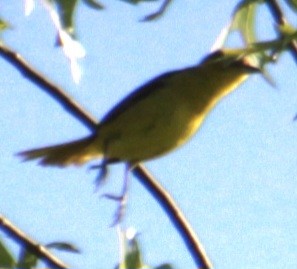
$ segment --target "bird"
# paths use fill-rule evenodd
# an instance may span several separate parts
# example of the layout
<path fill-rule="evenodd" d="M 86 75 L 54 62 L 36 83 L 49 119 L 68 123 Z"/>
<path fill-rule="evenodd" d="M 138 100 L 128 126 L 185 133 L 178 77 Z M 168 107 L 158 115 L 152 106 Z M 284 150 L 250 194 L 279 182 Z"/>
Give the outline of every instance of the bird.
<path fill-rule="evenodd" d="M 141 162 L 159 157 L 185 144 L 196 133 L 208 114 L 219 101 L 239 87 L 251 74 L 261 72 L 261 70 L 248 55 L 244 54 L 242 50 L 221 49 L 206 56 L 199 64 L 182 69 L 164 73 L 150 80 L 136 89 L 111 109 L 101 120 L 92 134 L 77 140 L 56 145 L 22 151 L 18 153 L 25 161 L 39 159 L 42 166 L 54 166 L 63 167 L 71 165 L 79 166 L 94 159 L 102 159 L 100 164 L 91 168 L 100 168 L 100 172 L 96 182 L 98 187 L 106 177 L 108 164 L 122 162 L 126 164 L 123 187 L 120 195 L 107 194 L 103 196 L 120 202 L 112 226 L 119 223 L 122 219 L 127 201 L 128 183 L 128 172 Z"/>
<path fill-rule="evenodd" d="M 62 144 L 27 150 L 17 153 L 25 160 L 40 159 L 40 164 L 44 166 L 55 166 L 64 167 L 70 165 L 81 165 L 91 160 L 101 158 L 103 167 L 111 163 L 120 162 L 128 163 L 132 166 L 144 161 L 156 158 L 169 152 L 185 144 L 197 131 L 213 107 L 224 97 L 232 92 L 246 80 L 250 74 L 260 72 L 260 68 L 247 56 L 239 50 L 233 50 L 221 49 L 208 55 L 197 65 L 178 70 L 167 72 L 152 79 L 132 92 L 109 111 L 99 123 L 93 133 L 80 139 Z"/>

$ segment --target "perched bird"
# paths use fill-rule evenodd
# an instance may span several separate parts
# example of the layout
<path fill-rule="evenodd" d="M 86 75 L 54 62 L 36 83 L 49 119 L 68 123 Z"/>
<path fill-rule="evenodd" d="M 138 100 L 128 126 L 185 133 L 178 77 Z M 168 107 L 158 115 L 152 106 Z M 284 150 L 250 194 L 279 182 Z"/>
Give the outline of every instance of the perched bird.
<path fill-rule="evenodd" d="M 261 71 L 251 60 L 250 56 L 244 56 L 241 50 L 220 50 L 206 56 L 200 64 L 180 70 L 165 73 L 149 81 L 135 90 L 110 110 L 98 125 L 94 133 L 81 139 L 70 142 L 52 146 L 24 151 L 18 154 L 26 160 L 40 159 L 40 164 L 46 166 L 50 165 L 63 167 L 69 165 L 80 165 L 90 160 L 98 158 L 103 158 L 102 167 L 104 168 L 111 162 L 124 162 L 132 166 L 140 162 L 158 157 L 184 144 L 195 134 L 210 111 L 222 98 L 234 90 L 252 73 Z"/>
<path fill-rule="evenodd" d="M 119 223 L 123 216 L 127 199 L 128 177 L 129 169 L 140 162 L 158 157 L 184 144 L 195 134 L 210 111 L 222 98 L 237 88 L 250 74 L 261 71 L 258 67 L 254 65 L 250 57 L 243 55 L 242 51 L 230 50 L 221 50 L 210 54 L 198 65 L 180 70 L 165 73 L 149 81 L 138 88 L 110 110 L 98 125 L 94 133 L 81 139 L 70 142 L 52 146 L 24 151 L 18 154 L 26 160 L 40 159 L 40 164 L 46 166 L 50 165 L 63 167 L 69 165 L 80 165 L 93 159 L 102 158 L 100 174 L 97 180 L 97 185 L 106 177 L 108 164 L 115 162 L 123 162 L 127 164 L 121 196 L 106 193 L 106 197 L 120 202 L 115 217 L 113 224 Z"/>

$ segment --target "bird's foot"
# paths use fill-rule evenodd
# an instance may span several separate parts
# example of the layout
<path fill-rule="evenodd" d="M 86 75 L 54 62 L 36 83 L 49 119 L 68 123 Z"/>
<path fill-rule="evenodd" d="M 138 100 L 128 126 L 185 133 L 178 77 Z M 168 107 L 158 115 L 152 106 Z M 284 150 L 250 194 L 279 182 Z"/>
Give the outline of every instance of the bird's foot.
<path fill-rule="evenodd" d="M 106 181 L 108 173 L 107 162 L 103 160 L 100 164 L 91 166 L 88 168 L 89 170 L 98 169 L 99 171 L 98 175 L 95 180 L 95 191 L 96 193 L 99 189 Z"/>
<path fill-rule="evenodd" d="M 114 219 L 111 225 L 109 226 L 113 227 L 118 224 L 122 221 L 125 214 L 127 202 L 128 198 L 127 193 L 125 193 L 121 195 L 107 194 L 103 194 L 102 197 L 118 202 L 118 206 L 114 215 Z"/>

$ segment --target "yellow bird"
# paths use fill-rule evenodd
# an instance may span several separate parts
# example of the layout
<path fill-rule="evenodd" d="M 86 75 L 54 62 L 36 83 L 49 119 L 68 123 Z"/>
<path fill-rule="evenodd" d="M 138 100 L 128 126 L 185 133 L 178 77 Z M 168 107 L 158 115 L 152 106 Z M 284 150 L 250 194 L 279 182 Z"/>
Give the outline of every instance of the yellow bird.
<path fill-rule="evenodd" d="M 194 135 L 212 108 L 225 96 L 234 90 L 252 73 L 261 71 L 253 62 L 249 56 L 244 56 L 242 52 L 234 50 L 219 50 L 209 55 L 199 64 L 192 67 L 166 73 L 154 78 L 138 88 L 110 110 L 98 125 L 96 130 L 93 134 L 73 142 L 25 151 L 19 153 L 25 160 L 40 159 L 40 164 L 56 166 L 79 165 L 96 158 L 103 158 L 103 169 L 109 163 L 121 161 L 133 166 L 140 162 L 158 157 L 182 145 Z"/>

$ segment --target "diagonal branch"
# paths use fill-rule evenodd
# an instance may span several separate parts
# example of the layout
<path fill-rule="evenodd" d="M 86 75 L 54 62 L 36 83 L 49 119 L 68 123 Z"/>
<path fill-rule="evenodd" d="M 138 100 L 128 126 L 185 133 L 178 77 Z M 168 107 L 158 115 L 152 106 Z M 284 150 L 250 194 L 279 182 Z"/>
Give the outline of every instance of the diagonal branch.
<path fill-rule="evenodd" d="M 139 165 L 134 171 L 134 173 L 138 178 L 140 182 L 144 185 L 157 200 L 161 205 L 164 210 L 168 215 L 170 219 L 183 238 L 185 243 L 193 258 L 198 268 L 204 269 L 208 269 L 212 268 L 211 262 L 206 253 L 202 244 L 184 215 L 168 192 L 162 187 L 158 181 L 153 179 L 152 176 L 143 165 Z"/>
<path fill-rule="evenodd" d="M 52 267 L 60 269 L 65 269 L 69 268 L 69 267 L 51 253 L 49 252 L 47 248 L 40 244 L 35 241 L 14 225 L 6 218 L 2 215 L 0 215 L 0 227 L 2 231 L 10 237 L 16 242 L 24 248 L 34 254 L 39 258 L 45 262 L 49 267 Z"/>
<path fill-rule="evenodd" d="M 177 206 L 166 190 L 147 172 L 143 165 L 139 165 L 132 170 L 139 180 L 155 198 L 167 214 L 172 222 L 178 230 L 192 256 L 198 268 L 204 269 L 208 269 L 212 268 L 211 263 L 204 250 L 201 243 L 181 211 Z M 72 115 L 80 121 L 93 132 L 96 130 L 97 123 L 95 119 L 87 113 L 69 96 L 60 88 L 48 80 L 33 68 L 17 53 L 8 48 L 4 44 L 0 43 L 0 55 L 9 62 L 25 76 L 29 80 L 44 90 L 68 111 Z"/>
<path fill-rule="evenodd" d="M 0 42 L 0 53 L 2 57 L 13 65 L 25 77 L 35 84 L 41 88 L 61 105 L 63 106 L 66 111 L 73 115 L 87 127 L 92 131 L 96 128 L 97 123 L 95 118 L 94 118 L 88 113 L 76 102 L 59 87 L 53 83 L 49 80 L 28 64 L 24 58 L 18 53 L 13 51 Z"/>

